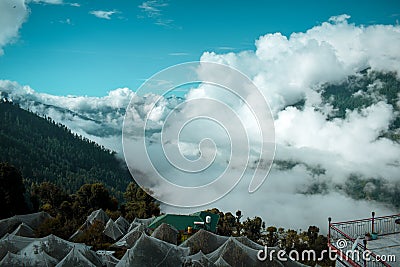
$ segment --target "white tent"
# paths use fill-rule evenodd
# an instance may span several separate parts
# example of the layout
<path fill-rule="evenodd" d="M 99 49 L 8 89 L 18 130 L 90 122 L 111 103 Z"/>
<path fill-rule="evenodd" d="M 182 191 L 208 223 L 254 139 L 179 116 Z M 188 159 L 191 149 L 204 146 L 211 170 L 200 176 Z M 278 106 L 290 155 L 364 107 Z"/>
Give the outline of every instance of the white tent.
<path fill-rule="evenodd" d="M 16 215 L 12 217 L 0 220 L 0 237 L 4 236 L 7 233 L 11 233 L 22 223 L 26 224 L 34 230 L 40 225 L 47 219 L 52 218 L 48 213 L 44 212 L 39 212 L 30 214 L 22 215 Z"/>
<path fill-rule="evenodd" d="M 155 238 L 147 236 L 144 232 L 132 248 L 128 249 L 120 261 L 116 266 L 174 266 L 182 266 L 185 258 L 189 253 L 189 249 L 183 248 L 177 246 Z"/>
<path fill-rule="evenodd" d="M 6 256 L 0 261 L 0 266 L 35 266 L 40 267 L 55 266 L 58 262 L 58 261 L 44 252 L 33 254 L 30 258 L 25 255 L 13 254 L 15 253 L 8 252 Z"/>
<path fill-rule="evenodd" d="M 132 222 L 129 227 L 127 231 L 128 232 L 132 231 L 132 230 L 141 225 L 143 224 L 136 222 Z"/>
<path fill-rule="evenodd" d="M 14 235 L 22 236 L 27 237 L 33 237 L 35 236 L 34 231 L 30 226 L 22 222 L 11 234 Z"/>
<path fill-rule="evenodd" d="M 184 266 L 190 266 L 197 267 L 197 266 L 211 267 L 215 266 L 215 264 L 209 260 L 207 256 L 201 251 L 198 252 L 198 253 L 188 256 L 185 258 L 185 262 Z"/>
<path fill-rule="evenodd" d="M 79 228 L 76 232 L 69 237 L 69 240 L 72 241 L 76 241 L 77 238 L 81 236 L 83 236 L 81 235 L 85 232 Z"/>
<path fill-rule="evenodd" d="M 79 250 L 74 247 L 71 250 L 56 266 L 57 267 L 70 267 L 79 266 L 96 267 L 93 263 L 86 258 Z M 101 266 L 102 265 L 97 265 L 97 266 Z"/>
<path fill-rule="evenodd" d="M 202 229 L 183 242 L 180 246 L 182 247 L 186 247 L 190 248 L 190 254 L 194 254 L 200 251 L 200 250 L 207 254 L 215 250 L 223 244 L 228 240 L 228 237 L 218 235 Z"/>
<path fill-rule="evenodd" d="M 127 233 L 130 226 L 129 222 L 123 217 L 121 215 L 115 222 L 123 233 L 125 234 Z"/>
<path fill-rule="evenodd" d="M 154 231 L 151 236 L 164 241 L 177 245 L 177 240 L 179 232 L 176 228 L 168 224 L 164 223 L 163 223 L 157 227 Z"/>
<path fill-rule="evenodd" d="M 215 263 L 215 266 L 220 267 L 231 267 L 231 265 L 226 262 L 222 257 L 220 257 L 215 261 L 214 265 Z"/>
<path fill-rule="evenodd" d="M 264 249 L 264 246 L 261 245 L 249 239 L 249 238 L 245 236 L 242 236 L 238 237 L 232 237 L 241 243 L 253 249 L 260 250 Z"/>
<path fill-rule="evenodd" d="M 138 226 L 130 231 L 117 242 L 112 245 L 112 247 L 129 248 L 131 248 L 141 236 L 142 234 L 146 232 L 147 228 L 143 225 L 138 225 Z"/>
<path fill-rule="evenodd" d="M 85 230 L 92 225 L 95 221 L 99 221 L 100 222 L 104 225 L 106 225 L 107 221 L 109 221 L 110 218 L 109 217 L 102 209 L 98 209 L 98 210 L 93 211 L 87 218 L 85 222 L 79 227 L 76 232 L 69 237 L 69 240 L 74 241 L 80 236 L 84 233 Z"/>
<path fill-rule="evenodd" d="M 108 215 L 101 209 L 99 209 L 94 211 L 88 216 L 86 221 L 92 224 L 96 221 L 100 221 L 101 222 L 105 225 L 108 220 L 110 219 Z"/>
<path fill-rule="evenodd" d="M 113 267 L 117 265 L 119 261 L 120 260 L 116 258 L 111 254 L 101 254 L 100 257 L 103 264 L 103 266 L 109 267 Z"/>
<path fill-rule="evenodd" d="M 87 246 L 84 244 L 75 243 L 64 240 L 53 235 L 51 235 L 41 238 L 30 238 L 7 234 L 0 241 L 0 260 L 7 262 L 18 262 L 22 259 L 26 266 L 37 266 L 36 262 L 48 262 L 50 266 L 54 266 L 53 262 L 62 262 L 66 256 L 71 253 L 71 249 L 76 251 L 72 255 L 81 255 L 95 266 L 103 266 L 102 262 L 99 256 Z M 9 265 L 1 265 L 4 266 L 11 266 Z"/>
<path fill-rule="evenodd" d="M 136 223 L 144 225 L 147 227 L 148 226 L 156 219 L 156 217 L 152 217 L 150 218 L 143 219 L 137 218 L 135 218 L 133 222 Z"/>
<path fill-rule="evenodd" d="M 253 249 L 241 243 L 234 238 L 229 238 L 225 243 L 216 250 L 206 255 L 210 260 L 215 263 L 221 258 L 225 260 L 228 264 L 232 265 L 241 266 L 266 266 L 265 262 L 259 261 L 257 257 L 258 250 Z"/>
<path fill-rule="evenodd" d="M 274 266 L 278 267 L 285 266 L 305 266 L 301 264 L 293 261 L 288 258 L 284 261 L 280 261 L 275 257 L 271 259 L 268 258 L 264 261 L 260 261 L 257 256 L 259 249 L 263 248 L 245 237 L 236 238 L 234 237 L 229 237 L 227 241 L 216 250 L 206 255 L 208 259 L 218 266 L 226 266 L 227 262 L 228 266 Z"/>
<path fill-rule="evenodd" d="M 21 250 L 33 242 L 37 240 L 36 238 L 26 237 L 15 235 L 9 234 L 7 234 L 1 238 L 0 241 L 3 245 L 8 244 L 10 248 L 11 247 L 15 248 L 16 253 L 17 252 Z M 10 251 L 14 253 L 13 251 L 9 250 Z M 2 247 L 4 246 L 0 246 L 0 248 Z"/>
<path fill-rule="evenodd" d="M 105 235 L 111 238 L 115 241 L 119 239 L 119 238 L 124 235 L 116 223 L 111 219 L 109 219 L 107 223 L 103 232 Z"/>
<path fill-rule="evenodd" d="M 1 239 L 3 240 L 0 240 L 0 260 L 4 258 L 7 254 L 9 252 L 13 253 L 17 253 L 19 250 L 13 243 L 5 239 Z"/>

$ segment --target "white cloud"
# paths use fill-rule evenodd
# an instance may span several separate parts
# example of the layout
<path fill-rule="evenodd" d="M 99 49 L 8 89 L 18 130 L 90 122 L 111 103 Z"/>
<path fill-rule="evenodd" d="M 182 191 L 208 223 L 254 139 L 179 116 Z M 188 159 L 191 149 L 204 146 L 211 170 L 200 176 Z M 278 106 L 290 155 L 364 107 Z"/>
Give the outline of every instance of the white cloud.
<path fill-rule="evenodd" d="M 166 2 L 161 0 L 150 0 L 144 2 L 137 7 L 141 10 L 144 15 L 145 16 L 138 16 L 138 18 L 143 18 L 145 17 L 154 20 L 154 24 L 161 26 L 168 27 L 172 27 L 172 22 L 173 24 L 174 20 L 167 18 L 166 19 L 163 15 L 163 9 L 169 5 L 170 4 Z"/>
<path fill-rule="evenodd" d="M 289 155 L 277 155 L 277 159 L 305 162 L 311 165 L 318 165 L 323 167 L 327 170 L 328 174 L 335 182 L 340 183 L 352 173 L 359 173 L 367 177 L 384 177 L 390 181 L 398 180 L 397 174 L 399 170 L 398 161 L 400 157 L 400 145 L 385 138 L 379 138 L 381 132 L 387 130 L 391 120 L 394 116 L 392 106 L 382 102 L 378 103 L 364 109 L 360 112 L 354 111 L 348 113 L 345 119 L 336 119 L 329 122 L 323 114 L 307 106 L 303 111 L 290 107 L 279 113 L 279 118 L 275 121 L 277 141 L 280 145 L 289 147 L 300 152 Z M 338 165 L 342 170 L 336 176 Z M 318 152 L 319 158 L 311 157 Z"/>
<path fill-rule="evenodd" d="M 227 46 L 220 46 L 215 49 L 220 50 L 235 50 L 236 48 L 235 47 Z"/>
<path fill-rule="evenodd" d="M 78 7 L 82 6 L 78 3 L 74 2 L 64 2 L 64 0 L 25 0 L 27 4 L 32 2 L 37 4 L 41 4 L 58 5 L 68 5 L 74 7 Z"/>
<path fill-rule="evenodd" d="M 269 101 L 275 117 L 277 149 L 276 159 L 283 161 L 301 162 L 308 166 L 316 166 L 323 169 L 324 173 L 315 177 L 305 168 L 296 167 L 291 170 L 282 171 L 274 169 L 261 189 L 248 197 L 245 182 L 227 196 L 212 205 L 227 210 L 242 209 L 250 215 L 263 215 L 268 222 L 289 227 L 304 226 L 317 222 L 323 224 L 329 215 L 337 219 L 348 219 L 368 216 L 371 210 L 377 210 L 382 214 L 396 212 L 391 208 L 375 202 L 355 200 L 338 190 L 336 186 L 344 186 L 349 176 L 355 173 L 364 178 L 384 178 L 387 183 L 398 183 L 400 145 L 382 136 L 381 133 L 387 130 L 395 114 L 392 107 L 383 99 L 375 99 L 375 103 L 358 111 L 349 111 L 344 119 L 327 120 L 331 107 L 322 103 L 319 89 L 321 84 L 338 82 L 368 67 L 378 71 L 395 71 L 400 74 L 400 52 L 395 48 L 400 46 L 400 27 L 389 25 L 358 26 L 347 23 L 348 15 L 340 15 L 303 33 L 294 33 L 288 37 L 278 33 L 261 36 L 256 42 L 256 50 L 236 53 L 218 54 L 214 52 L 205 52 L 200 60 L 223 63 L 237 68 L 246 74 L 258 85 Z M 191 92 L 190 97 L 209 97 L 230 101 L 214 89 L 210 88 L 201 88 Z M 326 183 L 326 192 L 309 195 L 301 193 L 315 182 Z M 286 106 L 297 102 L 302 99 L 306 100 L 304 110 Z M 165 206 L 165 209 L 178 211 L 177 209 Z M 380 86 L 376 80 L 373 86 Z"/>
<path fill-rule="evenodd" d="M 110 20 L 112 15 L 118 13 L 120 13 L 116 10 L 110 11 L 94 10 L 96 11 L 90 11 L 89 13 L 99 18 L 104 19 Z"/>
<path fill-rule="evenodd" d="M 31 2 L 45 4 L 60 5 L 64 4 L 63 0 L 29 0 L 27 1 L 28 3 Z"/>
<path fill-rule="evenodd" d="M 255 42 L 256 48 L 255 52 L 247 51 L 237 53 L 219 54 L 212 52 L 207 52 L 202 55 L 201 60 L 223 63 L 237 68 L 249 76 L 262 90 L 269 100 L 275 115 L 280 110 L 288 104 L 295 103 L 305 95 L 310 96 L 314 94 L 312 88 L 322 83 L 339 81 L 352 74 L 369 66 L 379 70 L 392 70 L 400 73 L 400 50 L 396 48 L 400 45 L 400 27 L 389 25 L 375 25 L 367 27 L 350 24 L 345 20 L 346 16 L 340 16 L 332 19 L 335 23 L 326 22 L 314 27 L 303 33 L 294 33 L 288 37 L 284 36 L 280 33 L 268 34 L 262 36 Z"/>
<path fill-rule="evenodd" d="M 64 24 L 73 25 L 73 24 L 70 18 L 68 18 L 64 20 L 60 20 L 59 23 Z"/>
<path fill-rule="evenodd" d="M 225 212 L 228 211 L 234 212 L 241 209 L 244 219 L 248 217 L 261 216 L 266 222 L 267 226 L 273 225 L 279 227 L 284 227 L 285 229 L 306 230 L 308 226 L 315 225 L 319 227 L 322 233 L 327 233 L 327 222 L 328 217 L 332 217 L 334 221 L 343 221 L 370 217 L 371 211 L 376 211 L 381 216 L 392 214 L 396 214 L 397 210 L 384 204 L 365 200 L 356 200 L 343 194 L 343 193 L 332 190 L 323 194 L 305 194 L 297 192 L 298 188 L 302 188 L 306 182 L 310 182 L 313 178 L 308 174 L 304 168 L 294 168 L 293 170 L 285 171 L 277 171 L 273 169 L 264 185 L 256 192 L 252 194 L 247 193 L 248 180 L 242 180 L 228 195 L 214 203 L 207 206 L 189 209 L 178 208 L 166 205 L 162 205 L 162 210 L 167 213 L 177 213 L 179 214 L 202 210 L 202 209 L 215 207 Z"/>
<path fill-rule="evenodd" d="M 189 53 L 183 52 L 174 52 L 172 53 L 167 54 L 170 56 L 185 56 L 189 55 Z"/>
<path fill-rule="evenodd" d="M 262 188 L 251 196 L 246 196 L 246 186 L 242 185 L 233 193 L 216 202 L 214 206 L 233 209 L 241 208 L 252 215 L 260 215 L 260 207 L 265 207 L 266 220 L 292 227 L 299 224 L 305 226 L 321 219 L 320 215 L 324 216 L 323 220 L 330 216 L 342 219 L 367 216 L 372 209 L 388 212 L 395 212 L 377 203 L 366 201 L 357 201 L 343 194 L 336 186 L 344 186 L 349 176 L 355 173 L 365 178 L 385 179 L 386 183 L 399 183 L 399 171 L 400 145 L 380 135 L 387 130 L 393 118 L 398 115 L 393 112 L 394 107 L 388 104 L 385 99 L 375 98 L 375 104 L 353 111 L 348 111 L 345 118 L 327 119 L 332 107 L 322 103 L 319 89 L 322 84 L 339 82 L 367 67 L 379 71 L 394 71 L 400 74 L 400 27 L 391 25 L 356 26 L 347 22 L 349 15 L 341 15 L 301 33 L 294 33 L 287 37 L 279 33 L 266 34 L 255 41 L 256 50 L 222 54 L 207 52 L 202 55 L 201 60 L 227 64 L 240 70 L 249 76 L 269 100 L 275 119 L 277 149 L 276 159 L 282 161 L 300 162 L 308 166 L 317 166 L 325 171 L 316 178 L 305 168 L 296 167 L 291 170 L 281 171 L 274 169 Z M 324 194 L 305 195 L 301 192 L 314 183 L 326 183 L 327 190 Z M 199 94 L 203 97 L 225 99 L 214 90 L 203 89 L 190 94 Z M 305 106 L 302 110 L 288 106 L 301 100 L 305 100 Z M 379 87 L 379 80 L 369 87 Z M 284 214 L 279 210 L 283 208 L 288 211 Z M 317 220 L 314 214 L 319 214 Z"/>
<path fill-rule="evenodd" d="M 0 3 L 0 56 L 4 54 L 3 47 L 6 45 L 15 41 L 18 37 L 18 32 L 22 25 L 26 20 L 29 14 L 28 9 L 26 5 L 24 0 L 2 0 Z"/>
<path fill-rule="evenodd" d="M 367 200 L 355 200 L 342 190 L 351 174 L 357 174 L 363 179 L 369 178 L 382 179 L 386 185 L 399 183 L 400 162 L 400 145 L 383 136 L 396 114 L 393 107 L 385 99 L 374 94 L 374 88 L 382 88 L 383 81 L 373 81 L 368 87 L 369 91 L 356 93 L 360 95 L 371 93 L 373 104 L 346 113 L 344 118 L 327 119 L 333 108 L 322 101 L 320 89 L 322 84 L 339 82 L 367 67 L 379 71 L 400 71 L 400 26 L 384 25 L 358 26 L 347 23 L 348 15 L 341 15 L 301 33 L 294 33 L 288 37 L 278 33 L 267 34 L 256 39 L 256 50 L 222 54 L 207 52 L 202 55 L 201 60 L 224 63 L 242 71 L 259 87 L 270 103 L 275 121 L 277 149 L 276 154 L 277 164 L 262 187 L 252 195 L 247 193 L 248 180 L 244 179 L 229 195 L 204 208 L 217 207 L 225 211 L 241 209 L 246 216 L 260 215 L 270 224 L 295 228 L 316 224 L 323 227 L 329 215 L 338 220 L 344 220 L 369 216 L 371 209 L 382 215 L 395 212 L 390 205 Z M 8 81 L 0 81 L 0 91 L 7 92 L 24 102 L 24 107 L 47 114 L 78 132 L 107 146 L 121 151 L 120 137 L 123 115 L 131 97 L 134 104 L 133 120 L 139 131 L 142 127 L 147 114 L 158 96 L 153 94 L 138 96 L 126 87 L 114 90 L 104 97 L 60 97 L 37 93 L 29 87 Z M 247 121 L 246 128 L 251 135 L 257 135 L 257 128 L 252 120 L 249 112 L 240 101 L 209 86 L 203 86 L 188 93 L 187 100 L 207 97 L 224 101 Z M 225 136 L 215 136 L 218 132 L 215 127 L 199 124 L 192 127 L 193 133 L 183 134 L 182 149 L 186 155 L 194 156 L 198 150 L 197 144 L 201 137 L 211 135 L 218 141 Z M 161 99 L 150 117 L 150 127 L 154 132 L 152 141 L 159 141 L 159 132 L 168 113 L 175 105 L 174 100 Z M 294 162 L 295 167 L 283 169 L 278 166 L 279 161 Z M 305 193 L 312 185 L 324 185 L 320 192 Z M 141 8 L 150 12 L 157 12 L 161 7 L 145 5 Z M 305 100 L 304 109 L 287 106 Z M 165 164 L 160 167 L 165 173 L 176 174 Z M 181 209 L 164 206 L 165 211 L 185 212 Z M 184 110 L 176 116 L 184 120 L 189 114 Z M 218 172 L 217 168 L 209 170 L 207 180 Z M 144 166 L 138 165 L 136 170 L 142 173 L 148 172 Z M 216 74 L 212 72 L 201 72 L 202 78 Z M 320 168 L 323 172 L 315 174 L 309 168 Z M 368 185 L 363 190 L 374 190 L 374 186 Z M 247 99 L 257 96 L 248 91 Z M 175 176 L 176 181 L 182 181 L 183 177 Z M 154 149 L 153 156 L 162 153 Z M 223 155 L 226 151 L 222 149 L 218 152 Z M 158 81 L 161 86 L 166 81 Z"/>
<path fill-rule="evenodd" d="M 146 1 L 139 5 L 138 7 L 144 11 L 145 13 L 146 11 L 147 16 L 152 17 L 157 17 L 161 16 L 161 8 L 164 7 L 168 6 L 168 4 L 161 1 L 153 0 L 149 1 Z"/>
<path fill-rule="evenodd" d="M 350 16 L 346 14 L 340 14 L 342 15 L 334 16 L 333 16 L 329 18 L 329 22 L 336 23 L 336 24 L 338 23 L 342 23 L 347 22 L 348 19 L 350 19 Z"/>
<path fill-rule="evenodd" d="M 54 120 L 62 123 L 69 127 L 72 131 L 96 141 L 109 148 L 117 151 L 121 151 L 121 127 L 126 107 L 131 99 L 135 94 L 127 88 L 121 88 L 110 91 L 108 95 L 103 97 L 67 96 L 56 96 L 37 92 L 28 86 L 23 86 L 17 83 L 6 80 L 0 80 L 0 93 L 10 98 L 15 102 L 19 102 L 21 107 L 28 109 L 39 114 L 52 117 Z M 144 112 L 138 115 L 143 117 Z"/>
<path fill-rule="evenodd" d="M 73 6 L 78 7 L 81 5 L 77 3 L 66 3 L 62 0 L 1 0 L 0 3 L 0 56 L 4 54 L 3 48 L 8 44 L 15 42 L 19 36 L 19 30 L 24 22 L 28 19 L 29 15 L 29 11 L 28 4 L 34 3 L 37 4 L 63 5 L 67 4 Z M 71 21 L 68 19 L 62 22 L 64 23 L 71 24 Z"/>

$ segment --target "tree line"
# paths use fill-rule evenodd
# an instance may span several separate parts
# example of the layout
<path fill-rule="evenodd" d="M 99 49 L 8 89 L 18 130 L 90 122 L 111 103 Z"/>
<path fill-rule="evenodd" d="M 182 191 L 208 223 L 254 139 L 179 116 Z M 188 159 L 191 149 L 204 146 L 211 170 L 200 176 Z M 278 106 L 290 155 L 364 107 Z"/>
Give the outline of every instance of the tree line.
<path fill-rule="evenodd" d="M 124 197 L 124 202 L 119 202 L 116 197 L 112 195 L 104 184 L 100 183 L 83 184 L 76 192 L 69 194 L 60 187 L 51 182 L 33 183 L 27 191 L 20 171 L 9 163 L 2 162 L 0 165 L 0 203 L 2 203 L 2 209 L 0 209 L 0 219 L 7 218 L 17 214 L 23 214 L 44 211 L 50 214 L 54 218 L 47 221 L 39 230 L 38 235 L 43 236 L 50 234 L 54 234 L 62 238 L 68 239 L 85 221 L 88 215 L 95 210 L 102 209 L 114 220 L 121 216 L 131 221 L 135 218 L 148 218 L 154 216 L 158 216 L 160 213 L 159 203 L 136 184 L 133 182 L 129 183 L 123 195 Z"/>

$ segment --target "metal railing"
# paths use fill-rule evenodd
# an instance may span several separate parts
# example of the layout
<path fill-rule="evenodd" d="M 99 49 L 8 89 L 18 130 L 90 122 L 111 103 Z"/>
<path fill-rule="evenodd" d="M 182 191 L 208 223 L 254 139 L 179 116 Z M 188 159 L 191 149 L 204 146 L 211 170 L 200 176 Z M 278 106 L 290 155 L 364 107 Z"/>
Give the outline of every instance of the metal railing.
<path fill-rule="evenodd" d="M 343 260 L 355 267 L 362 266 L 380 267 L 384 266 L 391 267 L 388 263 L 382 260 L 375 254 L 371 251 L 369 254 L 370 260 L 366 261 L 361 255 L 368 247 L 365 239 L 364 238 L 366 233 L 375 233 L 379 236 L 400 233 L 400 214 L 388 216 L 376 217 L 374 211 L 371 218 L 342 222 L 331 223 L 331 219 L 329 218 L 328 246 L 335 251 L 340 257 Z M 354 244 L 357 238 L 364 241 L 363 243 L 359 242 L 355 247 Z"/>
<path fill-rule="evenodd" d="M 392 215 L 389 216 L 375 217 L 373 212 L 371 218 L 342 222 L 337 222 L 329 224 L 333 226 L 342 231 L 352 238 L 363 237 L 367 233 L 376 233 L 379 235 L 384 235 L 391 234 L 400 233 L 400 224 L 396 224 L 395 220 L 400 220 L 400 214 Z"/>

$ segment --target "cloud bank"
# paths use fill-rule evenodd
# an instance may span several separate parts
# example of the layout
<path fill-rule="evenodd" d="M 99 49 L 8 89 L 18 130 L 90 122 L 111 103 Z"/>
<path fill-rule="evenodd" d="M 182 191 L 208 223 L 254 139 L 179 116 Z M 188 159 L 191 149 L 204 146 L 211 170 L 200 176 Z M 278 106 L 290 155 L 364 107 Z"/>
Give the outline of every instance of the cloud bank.
<path fill-rule="evenodd" d="M 238 69 L 248 76 L 258 87 L 269 101 L 275 122 L 276 138 L 276 157 L 271 173 L 262 187 L 251 195 L 246 191 L 250 180 L 243 179 L 230 194 L 205 208 L 216 207 L 224 211 L 241 209 L 245 216 L 262 216 L 269 225 L 304 229 L 309 225 L 319 225 L 323 229 L 329 215 L 335 220 L 343 220 L 367 217 L 373 209 L 380 215 L 395 213 L 394 200 L 387 197 L 400 192 L 400 143 L 389 137 L 399 133 L 399 129 L 393 127 L 393 123 L 399 115 L 400 102 L 399 91 L 389 99 L 381 90 L 389 85 L 389 81 L 374 76 L 376 72 L 395 72 L 394 77 L 400 73 L 400 27 L 391 25 L 358 26 L 348 22 L 349 15 L 335 16 L 303 33 L 294 33 L 287 37 L 279 33 L 266 34 L 255 41 L 255 50 L 221 54 L 210 51 L 203 54 L 200 60 L 222 63 Z M 152 112 L 149 122 L 155 142 L 159 139 L 159 133 L 168 113 L 182 101 L 176 98 L 161 97 L 154 94 L 137 95 L 127 88 L 116 89 L 104 97 L 60 97 L 37 93 L 30 88 L 11 81 L 0 81 L 0 92 L 21 102 L 23 107 L 54 118 L 81 134 L 113 149 L 121 151 L 121 127 L 126 108 L 131 98 L 134 104 L 134 122 L 140 131 L 153 103 L 158 100 L 156 107 Z M 367 103 L 344 111 L 343 116 L 336 116 L 337 109 L 333 104 L 336 91 L 328 98 L 323 94 L 327 84 L 341 85 L 345 81 L 345 91 L 362 82 L 366 83 L 364 89 L 349 95 L 369 98 Z M 188 92 L 186 99 L 211 98 L 227 102 L 244 119 L 249 113 L 241 103 L 210 86 L 200 86 Z M 216 130 L 208 125 L 197 124 L 180 141 L 185 155 L 197 155 L 199 138 L 212 132 L 217 140 L 224 136 L 215 136 Z M 163 205 L 164 211 L 181 213 L 187 211 Z M 147 170 L 138 164 L 136 172 L 145 174 Z M 247 128 L 251 134 L 255 127 L 250 119 Z M 177 174 L 166 166 L 162 165 L 163 172 Z M 216 168 L 211 170 L 207 179 L 220 170 Z M 214 74 L 205 72 L 200 74 L 204 78 Z M 184 110 L 178 115 L 185 116 Z M 250 92 L 248 98 L 254 97 Z M 176 180 L 183 179 L 177 175 Z M 223 148 L 219 153 L 225 153 Z"/>
<path fill-rule="evenodd" d="M 258 38 L 255 43 L 256 50 L 236 53 L 218 54 L 214 52 L 205 52 L 200 60 L 222 63 L 236 68 L 249 76 L 262 91 L 270 103 L 275 120 L 277 150 L 275 159 L 277 163 L 261 190 L 250 196 L 245 197 L 246 185 L 244 182 L 232 193 L 215 204 L 224 208 L 230 206 L 233 211 L 235 204 L 252 215 L 256 215 L 259 206 L 265 208 L 267 223 L 282 225 L 289 227 L 311 223 L 307 218 L 312 218 L 321 225 L 329 215 L 336 219 L 348 219 L 368 216 L 371 210 L 376 210 L 381 214 L 390 213 L 389 209 L 374 201 L 356 200 L 352 197 L 358 192 L 344 192 L 340 190 L 347 186 L 349 177 L 356 174 L 361 180 L 370 178 L 383 179 L 386 187 L 398 188 L 400 168 L 400 144 L 381 135 L 389 129 L 392 122 L 398 114 L 396 105 L 389 104 L 386 98 L 377 99 L 369 106 L 365 106 L 355 110 L 348 110 L 344 118 L 329 119 L 334 112 L 331 104 L 322 99 L 321 89 L 325 83 L 336 84 L 368 68 L 370 72 L 377 71 L 400 73 L 400 52 L 397 48 L 400 44 L 400 27 L 389 25 L 358 26 L 348 23 L 349 16 L 341 15 L 301 33 L 294 33 L 288 37 L 279 33 L 267 34 Z M 203 97 L 211 96 L 216 97 L 217 92 L 205 89 L 201 93 Z M 284 210 L 290 219 L 285 221 L 280 210 Z M 305 193 L 315 186 L 324 188 L 311 190 L 311 194 Z M 303 101 L 302 108 L 295 107 L 296 103 Z M 278 163 L 286 165 L 294 164 L 281 169 Z M 189 96 L 199 92 L 192 92 Z M 237 205 L 239 198 L 241 204 Z M 315 214 L 319 214 L 317 220 Z"/>

